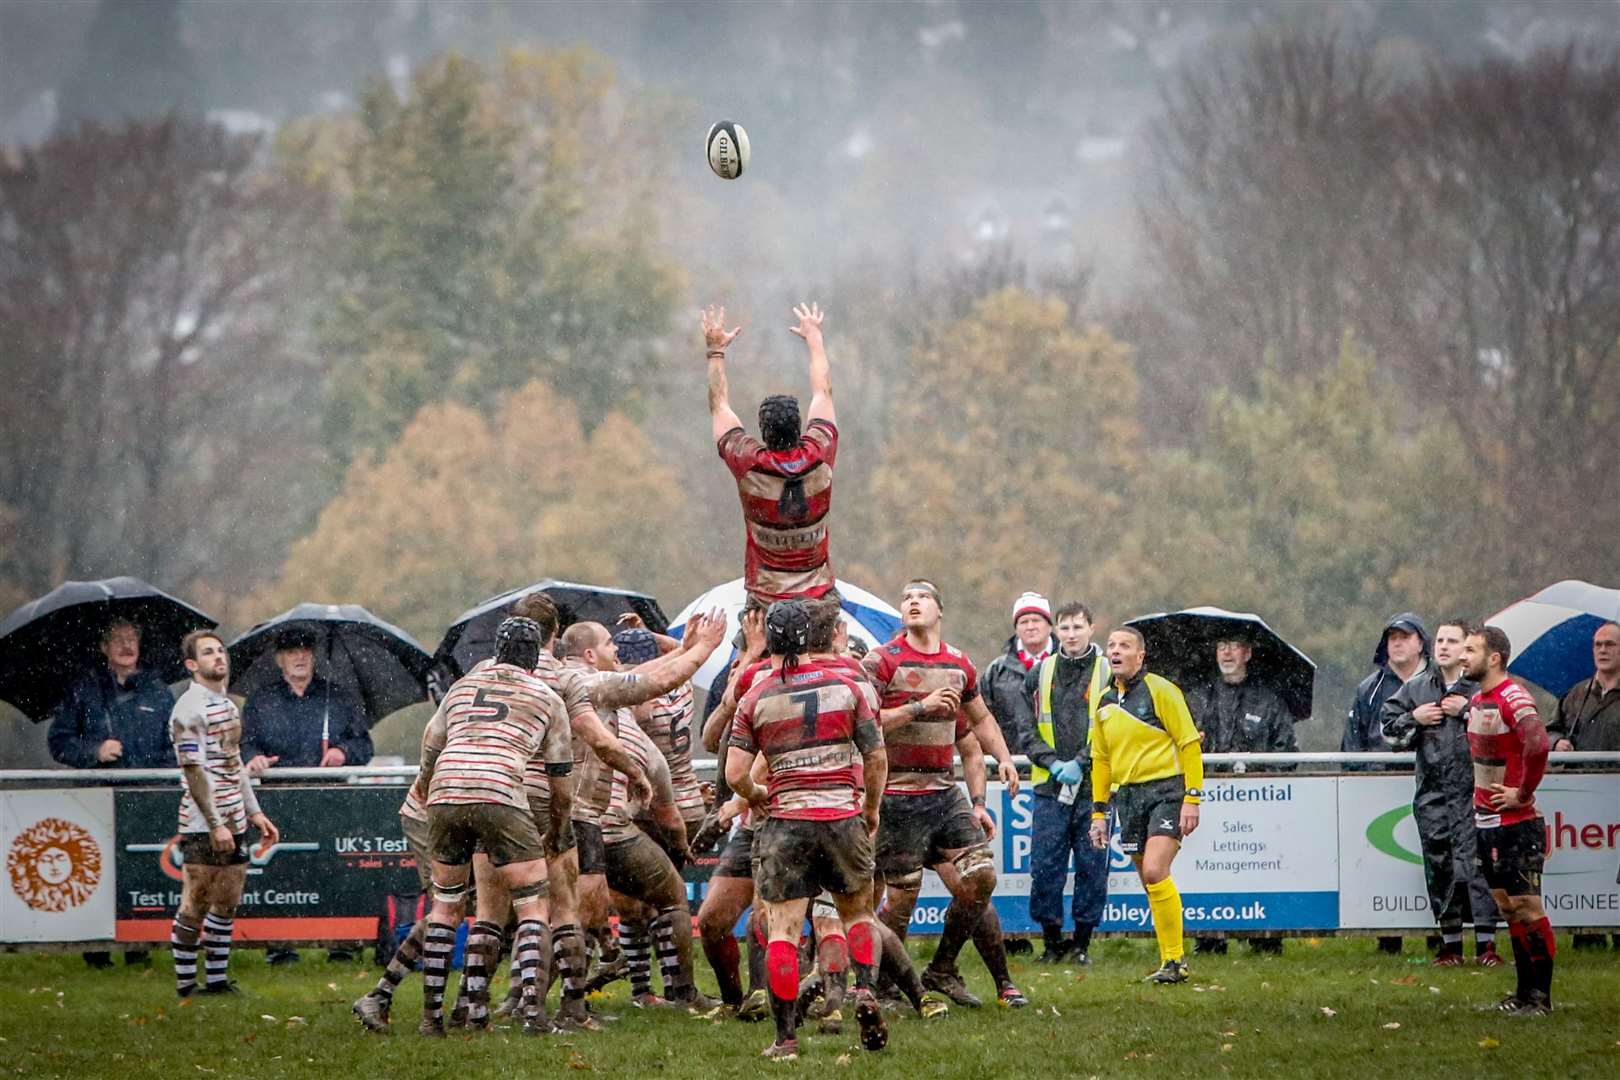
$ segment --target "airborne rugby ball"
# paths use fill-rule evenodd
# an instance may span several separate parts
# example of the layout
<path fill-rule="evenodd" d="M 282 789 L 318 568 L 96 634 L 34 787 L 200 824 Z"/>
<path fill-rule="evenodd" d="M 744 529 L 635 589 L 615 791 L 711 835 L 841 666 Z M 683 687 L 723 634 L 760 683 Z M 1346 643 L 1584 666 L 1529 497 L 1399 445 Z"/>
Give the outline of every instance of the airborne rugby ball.
<path fill-rule="evenodd" d="M 746 132 L 740 125 L 728 120 L 723 120 L 711 126 L 706 141 L 706 151 L 710 167 L 720 178 L 729 180 L 738 178 L 746 169 L 749 159 L 749 140 Z"/>

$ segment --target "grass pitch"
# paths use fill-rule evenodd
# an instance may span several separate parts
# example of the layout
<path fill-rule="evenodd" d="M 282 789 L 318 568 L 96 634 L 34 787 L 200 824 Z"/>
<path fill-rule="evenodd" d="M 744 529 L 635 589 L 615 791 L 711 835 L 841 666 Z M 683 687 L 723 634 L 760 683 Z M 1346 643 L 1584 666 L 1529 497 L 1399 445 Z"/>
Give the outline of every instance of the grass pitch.
<path fill-rule="evenodd" d="M 642 1012 L 627 1006 L 625 983 L 615 984 L 596 1007 L 622 1016 L 606 1033 L 528 1039 L 511 1030 L 431 1042 L 414 1035 L 420 1000 L 419 978 L 410 980 L 396 1004 L 394 1035 L 368 1036 L 352 1020 L 348 1006 L 378 975 L 370 963 L 330 963 L 315 949 L 297 966 L 269 969 L 255 951 L 233 956 L 232 972 L 246 992 L 241 999 L 176 1003 L 167 955 L 155 954 L 151 967 L 90 971 L 78 957 L 0 955 L 0 1073 L 28 1077 L 189 1078 L 399 1077 L 465 1080 L 538 1074 L 731 1078 L 778 1071 L 885 1078 L 1019 1075 L 1099 1077 L 1254 1076 L 1413 1076 L 1614 1077 L 1620 1074 L 1620 952 L 1576 952 L 1561 941 L 1553 1017 L 1519 1021 L 1476 1010 L 1512 989 L 1512 969 L 1434 969 L 1413 939 L 1404 957 L 1379 956 L 1370 940 L 1290 940 L 1282 957 L 1254 957 L 1238 942 L 1229 957 L 1192 957 L 1193 982 L 1177 987 L 1146 986 L 1139 981 L 1157 958 L 1149 942 L 1100 941 L 1091 968 L 1048 967 L 1015 957 L 1014 975 L 1033 1002 L 1027 1010 L 957 1009 L 940 1021 L 892 1018 L 890 1049 L 874 1056 L 856 1048 L 852 1012 L 840 1038 L 802 1032 L 800 1061 L 768 1065 L 757 1056 L 772 1036 L 770 1024 L 708 1023 L 674 1011 Z M 989 1000 L 990 984 L 970 947 L 962 962 L 971 986 Z M 714 990 L 699 953 L 700 982 Z"/>

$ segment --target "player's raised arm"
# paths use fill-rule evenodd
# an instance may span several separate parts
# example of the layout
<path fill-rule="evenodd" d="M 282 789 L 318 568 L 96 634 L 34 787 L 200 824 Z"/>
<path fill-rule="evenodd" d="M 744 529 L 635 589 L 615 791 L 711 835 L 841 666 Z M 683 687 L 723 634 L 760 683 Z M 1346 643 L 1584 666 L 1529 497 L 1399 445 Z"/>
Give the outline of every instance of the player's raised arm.
<path fill-rule="evenodd" d="M 730 405 L 725 363 L 725 350 L 741 333 L 741 326 L 726 332 L 724 326 L 725 308 L 709 305 L 701 314 L 701 324 L 704 333 L 708 366 L 708 399 L 712 422 L 712 437 L 717 442 L 729 432 L 742 426 L 740 419 Z"/>
<path fill-rule="evenodd" d="M 836 425 L 830 374 L 830 365 L 825 348 L 822 330 L 824 315 L 818 304 L 801 304 L 794 308 L 794 314 L 799 320 L 796 326 L 790 327 L 790 331 L 805 341 L 809 351 L 809 378 L 812 394 L 806 423 L 820 419 Z"/>

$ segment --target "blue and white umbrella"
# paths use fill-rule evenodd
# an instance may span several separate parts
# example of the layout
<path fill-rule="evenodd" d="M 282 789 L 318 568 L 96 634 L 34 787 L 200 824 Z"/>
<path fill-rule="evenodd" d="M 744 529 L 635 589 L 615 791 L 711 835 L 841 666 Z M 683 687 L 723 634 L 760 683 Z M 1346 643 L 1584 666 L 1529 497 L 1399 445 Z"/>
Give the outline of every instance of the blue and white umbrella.
<path fill-rule="evenodd" d="M 1602 587 L 1576 580 L 1564 580 L 1498 612 L 1487 621 L 1507 632 L 1513 651 L 1508 671 L 1560 697 L 1578 682 L 1595 674 L 1592 641 L 1597 630 L 1605 621 L 1620 621 L 1620 590 Z"/>
<path fill-rule="evenodd" d="M 845 622 L 852 637 L 859 637 L 872 647 L 891 640 L 900 629 L 900 615 L 893 606 L 871 593 L 840 579 L 837 586 L 841 596 Z M 743 578 L 739 578 L 709 589 L 690 603 L 671 621 L 669 633 L 676 637 L 682 637 L 688 620 L 695 614 L 718 608 L 725 610 L 727 621 L 727 642 L 736 633 L 746 598 Z M 713 682 L 731 662 L 735 651 L 724 645 L 706 661 L 692 681 L 706 693 Z"/>

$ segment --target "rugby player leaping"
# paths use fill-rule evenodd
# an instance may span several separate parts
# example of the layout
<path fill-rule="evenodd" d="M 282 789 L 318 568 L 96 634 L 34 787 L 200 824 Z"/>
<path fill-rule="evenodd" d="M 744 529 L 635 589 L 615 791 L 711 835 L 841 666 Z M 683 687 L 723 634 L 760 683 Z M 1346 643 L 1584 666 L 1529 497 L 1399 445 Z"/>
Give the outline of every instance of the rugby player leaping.
<path fill-rule="evenodd" d="M 835 591 L 835 580 L 829 557 L 828 517 L 838 439 L 831 389 L 830 368 L 820 329 L 824 317 L 818 305 L 800 305 L 793 310 L 799 321 L 790 331 L 805 341 L 809 351 L 809 376 L 812 390 L 807 429 L 801 434 L 799 401 L 790 395 L 769 395 L 760 404 L 758 416 L 761 439 L 750 437 L 729 402 L 725 362 L 726 348 L 738 337 L 742 328 L 724 329 L 724 307 L 709 306 L 702 315 L 708 362 L 708 398 L 717 450 L 736 480 L 747 531 L 744 577 L 751 607 L 762 608 L 777 599 L 820 599 Z"/>

